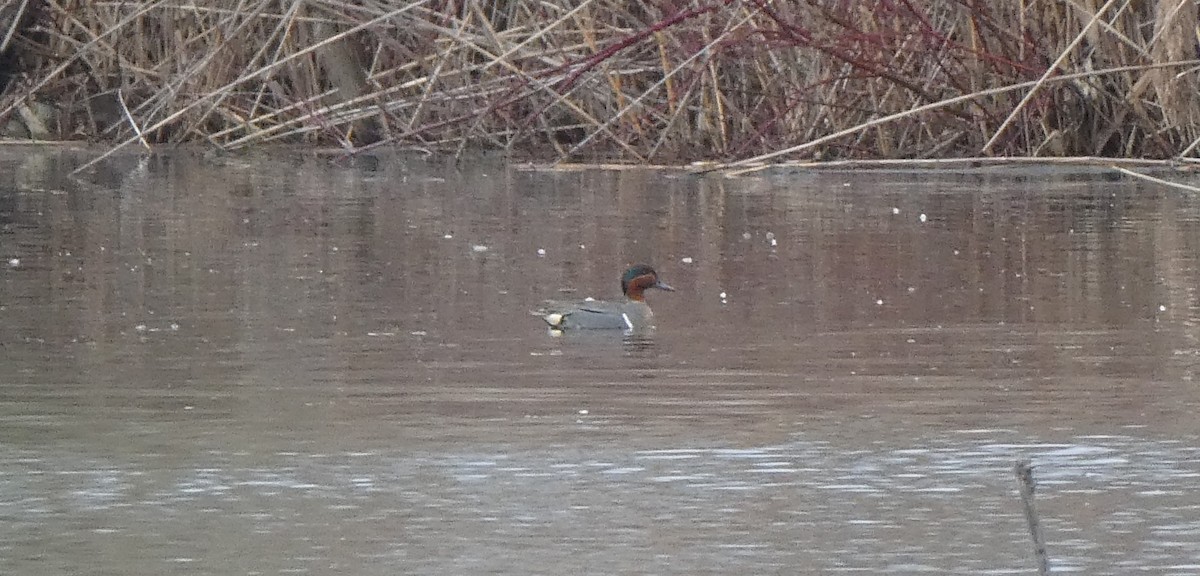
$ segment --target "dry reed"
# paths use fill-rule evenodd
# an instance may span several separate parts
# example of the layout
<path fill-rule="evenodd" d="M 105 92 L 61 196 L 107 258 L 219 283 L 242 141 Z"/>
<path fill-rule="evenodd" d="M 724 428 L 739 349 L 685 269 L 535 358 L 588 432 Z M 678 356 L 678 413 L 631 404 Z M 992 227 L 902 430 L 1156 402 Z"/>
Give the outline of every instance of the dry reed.
<path fill-rule="evenodd" d="M 745 164 L 771 159 L 803 160 L 980 156 L 1085 156 L 1167 158 L 1194 155 L 1200 143 L 1196 3 L 1181 0 L 1147 3 L 1085 1 L 1062 3 L 913 0 L 817 2 L 752 0 L 641 3 L 610 0 L 374 1 L 215 0 L 211 2 L 26 0 L 0 5 L 9 75 L 0 99 L 0 125 L 39 102 L 54 103 L 56 137 L 100 139 L 118 144 L 201 141 L 227 150 L 274 142 L 318 142 L 353 150 L 390 143 L 452 148 L 477 145 L 520 149 L 539 159 L 613 158 L 645 163 L 704 159 Z"/>

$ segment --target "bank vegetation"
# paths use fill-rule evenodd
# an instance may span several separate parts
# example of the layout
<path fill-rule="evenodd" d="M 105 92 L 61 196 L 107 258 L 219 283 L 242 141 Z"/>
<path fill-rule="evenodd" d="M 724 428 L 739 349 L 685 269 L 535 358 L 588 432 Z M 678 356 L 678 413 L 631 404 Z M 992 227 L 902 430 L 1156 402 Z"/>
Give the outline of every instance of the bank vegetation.
<path fill-rule="evenodd" d="M 116 146 L 193 142 L 228 150 L 275 143 L 309 143 L 358 150 L 394 144 L 432 148 L 499 147 L 547 160 L 606 158 L 632 162 L 934 158 L 985 156 L 1195 158 L 1200 137 L 1196 2 L 921 0 L 782 0 L 629 2 L 621 0 L 294 0 L 128 1 L 76 0 L 11 0 L 0 3 L 0 126 L 7 137 L 92 140 Z"/>

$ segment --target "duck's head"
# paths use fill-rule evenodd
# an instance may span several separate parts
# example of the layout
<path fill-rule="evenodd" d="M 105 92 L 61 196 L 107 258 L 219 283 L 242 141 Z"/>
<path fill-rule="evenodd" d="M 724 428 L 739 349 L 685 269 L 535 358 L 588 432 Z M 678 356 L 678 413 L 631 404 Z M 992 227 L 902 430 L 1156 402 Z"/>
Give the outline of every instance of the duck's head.
<path fill-rule="evenodd" d="M 648 265 L 637 265 L 628 269 L 623 275 L 621 281 L 622 292 L 631 300 L 644 300 L 643 292 L 651 287 L 667 291 L 675 291 L 675 289 L 660 280 L 655 270 Z"/>

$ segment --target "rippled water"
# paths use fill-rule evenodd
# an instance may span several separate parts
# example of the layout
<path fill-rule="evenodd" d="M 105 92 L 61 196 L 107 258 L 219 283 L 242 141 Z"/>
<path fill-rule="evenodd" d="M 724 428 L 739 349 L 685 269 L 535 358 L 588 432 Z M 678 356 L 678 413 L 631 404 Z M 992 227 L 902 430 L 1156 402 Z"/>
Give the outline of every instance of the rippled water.
<path fill-rule="evenodd" d="M 286 153 L 214 163 L 185 154 L 147 160 L 120 158 L 75 182 L 64 175 L 81 162 L 71 152 L 4 150 L 0 170 L 0 574 L 537 573 L 1031 573 L 1035 564 L 1011 466 L 1031 457 L 1039 484 L 1037 502 L 1054 570 L 1089 574 L 1200 573 L 1200 409 L 1197 281 L 1200 258 L 1200 202 L 1191 196 L 1090 171 L 992 169 L 964 172 L 803 172 L 736 179 L 649 171 L 535 171 L 483 156 L 464 163 L 394 155 L 343 162 Z M 649 294 L 660 328 L 647 338 L 625 339 L 618 333 L 550 334 L 528 311 L 547 298 L 615 296 L 620 271 L 633 262 L 651 262 L 678 292 Z"/>

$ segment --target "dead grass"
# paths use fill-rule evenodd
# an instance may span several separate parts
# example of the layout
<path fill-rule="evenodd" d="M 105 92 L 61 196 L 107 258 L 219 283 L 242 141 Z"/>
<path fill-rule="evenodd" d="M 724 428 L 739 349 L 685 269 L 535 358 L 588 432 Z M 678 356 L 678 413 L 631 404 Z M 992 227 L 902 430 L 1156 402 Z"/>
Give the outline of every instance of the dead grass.
<path fill-rule="evenodd" d="M 34 100 L 55 104 L 57 136 L 105 140 L 116 144 L 202 141 L 225 150 L 276 142 L 321 142 L 353 150 L 390 143 L 448 148 L 478 145 L 538 151 L 553 160 L 606 157 L 646 163 L 701 159 L 731 161 L 922 158 L 969 156 L 1089 156 L 1165 158 L 1194 155 L 1200 139 L 1196 51 L 1197 7 L 1194 2 L 991 2 L 971 0 L 657 2 L 528 0 L 452 1 L 215 0 L 211 2 L 50 0 L 18 3 L 25 19 L 12 35 L 8 47 L 19 71 L 0 95 L 0 124 Z"/>

